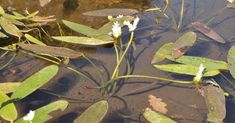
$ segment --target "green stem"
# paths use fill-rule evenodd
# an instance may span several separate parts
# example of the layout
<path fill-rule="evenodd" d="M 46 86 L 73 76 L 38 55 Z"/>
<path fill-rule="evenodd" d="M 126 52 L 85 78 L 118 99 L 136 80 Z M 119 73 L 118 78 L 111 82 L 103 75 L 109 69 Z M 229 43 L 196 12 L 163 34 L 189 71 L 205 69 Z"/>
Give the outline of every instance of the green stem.
<path fill-rule="evenodd" d="M 112 75 L 111 79 L 115 78 L 115 76 L 121 63 L 122 63 L 122 61 L 126 54 L 130 46 L 131 46 L 134 35 L 134 32 L 131 32 L 131 35 L 126 48 L 124 51 L 117 64 Z"/>
<path fill-rule="evenodd" d="M 182 26 L 184 14 L 184 0 L 182 0 L 181 7 L 180 17 L 179 22 L 177 28 L 177 32 L 179 32 L 181 26 Z"/>

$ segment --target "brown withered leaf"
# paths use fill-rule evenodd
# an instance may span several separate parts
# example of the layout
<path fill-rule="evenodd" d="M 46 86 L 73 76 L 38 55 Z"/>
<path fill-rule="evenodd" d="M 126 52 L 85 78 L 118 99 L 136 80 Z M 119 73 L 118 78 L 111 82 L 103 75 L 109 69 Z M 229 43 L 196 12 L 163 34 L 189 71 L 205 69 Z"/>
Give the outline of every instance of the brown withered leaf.
<path fill-rule="evenodd" d="M 206 25 L 200 22 L 193 22 L 192 25 L 193 29 L 194 28 L 206 36 L 218 42 L 223 44 L 227 42 L 223 39 L 225 38 L 223 38 L 216 32 L 212 29 Z"/>
<path fill-rule="evenodd" d="M 153 109 L 158 112 L 163 113 L 161 114 L 166 114 L 168 111 L 167 107 L 166 109 L 167 104 L 163 102 L 161 98 L 157 98 L 157 97 L 153 95 L 149 95 L 148 97 L 148 101 L 150 105 L 152 108 Z"/>

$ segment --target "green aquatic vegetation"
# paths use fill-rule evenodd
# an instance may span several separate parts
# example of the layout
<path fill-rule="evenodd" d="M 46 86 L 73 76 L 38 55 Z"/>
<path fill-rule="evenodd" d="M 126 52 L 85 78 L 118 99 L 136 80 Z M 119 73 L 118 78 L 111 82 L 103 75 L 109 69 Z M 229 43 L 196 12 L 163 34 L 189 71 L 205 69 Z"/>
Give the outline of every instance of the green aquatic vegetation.
<path fill-rule="evenodd" d="M 90 11 L 83 13 L 83 15 L 92 16 L 104 16 L 102 17 L 112 16 L 125 15 L 123 16 L 129 15 L 133 15 L 138 13 L 139 11 L 135 9 L 121 8 L 108 8 L 110 9 L 105 9 Z"/>
<path fill-rule="evenodd" d="M 69 103 L 65 100 L 57 100 L 59 101 L 55 101 L 50 103 L 35 110 L 34 109 L 35 114 L 33 120 L 30 122 L 35 123 L 43 123 L 51 119 L 53 117 L 50 114 L 51 112 L 60 110 L 63 111 L 68 107 Z M 28 121 L 23 120 L 23 117 L 15 121 L 15 123 L 28 123 Z"/>
<path fill-rule="evenodd" d="M 100 123 L 105 116 L 108 110 L 108 102 L 106 100 L 102 100 L 93 104 L 87 109 L 77 118 L 72 122 L 74 123 Z"/>
<path fill-rule="evenodd" d="M 2 82 L 4 83 L 0 83 L 0 92 L 7 94 L 10 93 L 14 92 L 21 84 L 21 82 Z"/>
<path fill-rule="evenodd" d="M 229 67 L 228 68 L 230 72 L 230 73 L 235 80 L 235 46 L 233 46 L 229 49 L 227 57 L 228 65 Z"/>
<path fill-rule="evenodd" d="M 0 27 L 2 28 L 0 31 L 0 38 L 6 38 L 9 36 L 14 36 L 19 38 L 20 39 L 25 31 L 26 32 L 32 31 L 31 27 L 39 26 L 47 24 L 47 23 L 56 20 L 51 16 L 47 17 L 43 17 L 37 16 L 38 12 L 38 11 L 31 13 L 29 13 L 25 15 L 20 14 L 14 11 L 10 12 L 12 13 L 11 15 L 8 11 L 7 13 L 0 5 Z"/>
<path fill-rule="evenodd" d="M 51 66 L 48 66 L 42 69 L 38 72 L 30 76 L 30 77 L 23 81 L 21 85 L 15 90 L 11 96 L 11 99 L 21 99 L 27 96 L 42 86 L 49 81 L 57 74 L 59 69 L 58 66 L 54 65 L 49 65 Z"/>
<path fill-rule="evenodd" d="M 32 36 L 28 34 L 25 34 L 24 37 L 31 42 L 35 44 L 41 45 L 42 46 L 46 46 L 46 44 Z"/>
<path fill-rule="evenodd" d="M 164 115 L 155 111 L 151 110 L 150 108 L 146 108 L 143 114 L 144 118 L 151 123 L 177 123 L 177 122 L 168 117 L 167 117 Z"/>
<path fill-rule="evenodd" d="M 10 99 L 7 95 L 0 91 L 0 117 L 7 121 L 13 122 L 17 118 L 18 114 L 15 106 L 14 103 L 11 103 L 3 104 Z"/>
<path fill-rule="evenodd" d="M 215 86 L 211 84 L 208 85 L 203 87 L 203 88 L 205 95 L 204 97 L 206 102 L 207 108 L 208 108 L 207 121 L 212 122 L 218 123 L 222 122 L 226 115 L 225 101 L 224 90 L 223 92 L 222 88 Z"/>

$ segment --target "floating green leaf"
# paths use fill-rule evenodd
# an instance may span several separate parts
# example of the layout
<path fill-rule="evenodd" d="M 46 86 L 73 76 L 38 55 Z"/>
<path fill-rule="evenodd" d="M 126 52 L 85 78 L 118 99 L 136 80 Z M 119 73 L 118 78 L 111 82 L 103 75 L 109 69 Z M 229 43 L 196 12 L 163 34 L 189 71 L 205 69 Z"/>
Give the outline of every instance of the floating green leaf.
<path fill-rule="evenodd" d="M 104 17 L 111 16 L 126 15 L 132 15 L 138 13 L 138 10 L 134 9 L 117 8 L 116 8 L 111 8 L 113 9 L 104 9 L 92 11 L 90 11 L 83 13 L 83 15 L 94 16 L 106 16 Z"/>
<path fill-rule="evenodd" d="M 82 56 L 83 54 L 80 52 L 74 51 L 74 50 L 62 47 L 48 46 L 44 46 L 33 44 L 27 44 L 19 43 L 18 46 L 23 49 L 29 51 L 39 54 L 45 55 L 45 54 L 53 56 L 56 56 L 70 58 L 78 58 Z"/>
<path fill-rule="evenodd" d="M 206 69 L 210 71 L 211 70 L 228 70 L 228 65 L 227 63 L 223 61 L 215 60 L 207 58 L 192 56 L 183 56 L 179 58 L 175 59 L 168 55 L 169 56 L 166 56 L 167 59 L 180 63 L 184 64 L 188 64 L 193 65 L 198 67 L 199 66 L 201 65 L 199 64 L 203 64 L 203 65 Z"/>
<path fill-rule="evenodd" d="M 68 27 L 73 30 L 89 37 L 92 37 L 97 30 L 92 28 L 85 25 L 80 24 L 72 22 L 66 20 L 62 20 L 63 23 Z"/>
<path fill-rule="evenodd" d="M 26 34 L 24 35 L 26 39 L 34 43 L 39 45 L 46 46 L 46 44 L 45 44 L 41 41 L 40 41 L 32 36 L 28 34 Z"/>
<path fill-rule="evenodd" d="M 203 88 L 203 89 L 205 93 L 205 98 L 208 110 L 207 119 L 207 121 L 215 123 L 222 123 L 222 122 L 226 115 L 225 100 L 224 92 L 220 87 L 212 86 L 214 85 L 209 85 L 204 87 Z"/>
<path fill-rule="evenodd" d="M 227 58 L 228 64 L 229 68 L 228 66 L 230 72 L 234 79 L 235 79 L 235 46 L 233 46 L 229 49 Z"/>
<path fill-rule="evenodd" d="M 87 109 L 86 109 L 84 113 L 81 114 L 78 118 L 74 120 L 74 123 L 100 123 L 102 119 L 103 119 L 106 114 L 108 110 L 108 102 L 104 100 L 97 102 L 91 106 Z"/>
<path fill-rule="evenodd" d="M 173 58 L 177 58 L 182 56 L 187 50 L 193 46 L 196 40 L 196 33 L 192 32 L 188 32 L 184 34 L 176 40 L 173 46 L 172 50 L 172 54 Z"/>
<path fill-rule="evenodd" d="M 19 88 L 17 87 L 22 83 L 18 82 L 3 82 L 5 83 L 0 83 L 0 92 L 2 92 L 6 94 L 9 93 L 13 92 L 17 89 L 15 88 Z"/>
<path fill-rule="evenodd" d="M 0 117 L 1 117 L 5 120 L 10 121 L 10 122 L 15 120 L 17 117 L 17 111 L 15 105 L 12 103 L 11 103 L 4 105 L 2 104 L 9 100 L 9 97 L 7 95 L 0 91 L 0 106 L 1 104 L 0 108 L 1 106 L 0 111 Z"/>
<path fill-rule="evenodd" d="M 199 69 L 199 65 L 198 67 L 192 65 L 180 64 L 167 64 L 165 65 L 154 65 L 155 68 L 165 71 L 179 74 L 191 75 L 194 76 L 198 73 Z M 206 77 L 211 76 L 215 76 L 219 74 L 221 72 L 218 70 L 212 70 L 208 71 L 206 70 L 204 74 L 202 75 Z"/>
<path fill-rule="evenodd" d="M 22 35 L 19 29 L 13 24 L 5 18 L 1 17 L 0 18 L 0 24 L 1 26 L 8 34 L 13 35 L 19 37 L 23 36 Z"/>
<path fill-rule="evenodd" d="M 177 123 L 177 122 L 159 113 L 154 111 L 149 108 L 146 108 L 143 114 L 144 118 L 151 123 Z"/>
<path fill-rule="evenodd" d="M 34 74 L 22 82 L 22 83 L 16 90 L 13 94 L 12 93 L 11 99 L 21 99 L 27 96 L 39 88 L 53 78 L 57 73 L 59 69 L 58 66 L 54 65 L 49 65 L 51 66 L 48 66 L 42 69 L 38 72 Z"/>
<path fill-rule="evenodd" d="M 64 42 L 77 44 L 84 45 L 94 46 L 101 45 L 114 43 L 114 41 L 106 41 L 94 38 L 85 37 L 71 36 L 54 36 L 51 38 L 57 39 L 55 40 L 59 40 Z"/>
<path fill-rule="evenodd" d="M 166 55 L 170 55 L 172 51 L 173 43 L 167 43 L 162 46 L 160 48 L 155 54 L 151 62 L 151 64 L 157 63 L 163 61 L 166 57 Z"/>
<path fill-rule="evenodd" d="M 51 119 L 53 117 L 48 114 L 54 111 L 59 110 L 59 109 L 63 111 L 67 108 L 68 104 L 69 103 L 65 100 L 58 100 L 60 101 L 56 101 L 49 104 L 40 108 L 35 110 L 35 115 L 33 120 L 31 121 L 34 123 L 43 123 Z M 24 121 L 23 118 L 18 119 L 15 123 L 28 123 L 28 121 Z"/>

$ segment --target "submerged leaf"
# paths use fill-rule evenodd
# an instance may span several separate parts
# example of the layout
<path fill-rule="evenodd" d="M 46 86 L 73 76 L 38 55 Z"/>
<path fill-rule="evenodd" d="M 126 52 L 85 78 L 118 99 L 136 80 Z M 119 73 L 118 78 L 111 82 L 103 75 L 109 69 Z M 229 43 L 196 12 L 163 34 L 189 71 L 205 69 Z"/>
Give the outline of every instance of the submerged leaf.
<path fill-rule="evenodd" d="M 176 40 L 173 46 L 172 50 L 172 54 L 173 58 L 178 58 L 185 54 L 186 51 L 193 46 L 196 40 L 196 33 L 192 32 L 188 32 L 184 34 Z"/>
<path fill-rule="evenodd" d="M 48 66 L 42 69 L 38 72 L 32 75 L 28 78 L 22 82 L 22 83 L 11 96 L 11 99 L 21 99 L 27 96 L 42 86 L 54 77 L 57 73 L 59 69 L 58 66 L 54 65 L 49 65 L 51 66 Z"/>
<path fill-rule="evenodd" d="M 185 64 L 167 64 L 165 65 L 154 65 L 155 68 L 165 71 L 179 74 L 182 74 L 195 76 L 199 70 L 198 66 L 189 65 Z M 219 74 L 221 72 L 218 70 L 206 70 L 204 74 L 202 75 L 206 77 L 211 76 L 215 76 Z"/>
<path fill-rule="evenodd" d="M 92 28 L 85 25 L 80 24 L 72 22 L 66 20 L 62 20 L 63 23 L 68 27 L 73 30 L 89 37 L 92 37 L 97 30 Z"/>
<path fill-rule="evenodd" d="M 113 9 L 104 9 L 100 10 L 90 11 L 83 13 L 83 15 L 94 16 L 110 16 L 125 15 L 130 15 L 137 14 L 138 12 L 138 10 L 134 9 L 117 8 L 111 8 Z"/>
<path fill-rule="evenodd" d="M 166 109 L 167 104 L 163 102 L 161 98 L 157 98 L 157 97 L 153 95 L 149 95 L 148 97 L 148 101 L 150 105 L 154 110 L 163 114 L 166 114 L 168 111 L 167 107 Z"/>
<path fill-rule="evenodd" d="M 228 64 L 229 68 L 228 66 L 230 72 L 234 79 L 235 79 L 235 46 L 232 46 L 229 50 L 227 58 Z"/>
<path fill-rule="evenodd" d="M 31 121 L 34 123 L 43 123 L 51 119 L 53 117 L 49 115 L 51 112 L 59 110 L 64 111 L 67 107 L 69 103 L 65 100 L 58 100 L 60 101 L 56 101 L 49 104 L 40 108 L 35 110 L 35 115 L 33 120 Z M 28 123 L 28 121 L 24 121 L 23 118 L 18 119 L 15 123 Z"/>
<path fill-rule="evenodd" d="M 103 119 L 106 114 L 108 110 L 108 102 L 104 100 L 97 102 L 89 107 L 89 108 L 85 110 L 85 112 L 80 115 L 77 119 L 75 119 L 73 123 L 100 123 L 102 119 Z"/>
<path fill-rule="evenodd" d="M 151 123 L 177 123 L 177 122 L 165 116 L 164 115 L 157 112 L 153 111 L 149 108 L 146 108 L 143 114 L 144 118 Z"/>
<path fill-rule="evenodd" d="M 208 109 L 207 120 L 207 121 L 217 123 L 222 123 L 222 122 L 226 115 L 225 100 L 224 91 L 220 88 L 212 85 L 208 85 L 208 86 L 203 87 L 205 95 L 206 104 Z"/>
<path fill-rule="evenodd" d="M 27 44 L 19 43 L 18 46 L 23 49 L 29 51 L 33 52 L 37 54 L 40 54 L 45 55 L 43 54 L 49 55 L 62 57 L 71 58 L 78 58 L 82 56 L 83 54 L 80 52 L 74 51 L 74 50 L 62 47 L 47 46 L 43 46 L 34 44 Z"/>
<path fill-rule="evenodd" d="M 17 117 L 18 113 L 17 115 L 17 111 L 15 105 L 12 103 L 7 104 L 3 106 L 3 102 L 4 103 L 9 100 L 9 97 L 7 95 L 0 91 L 0 117 L 1 117 L 5 120 L 10 121 L 8 122 L 14 121 Z"/>
<path fill-rule="evenodd" d="M 19 82 L 3 82 L 5 83 L 0 83 L 0 92 L 2 92 L 6 94 L 9 93 L 14 92 L 18 87 L 18 85 L 19 87 L 21 83 Z"/>
<path fill-rule="evenodd" d="M 106 41 L 94 38 L 85 37 L 71 36 L 53 36 L 52 38 L 56 39 L 57 40 L 69 43 L 71 43 L 83 45 L 94 46 L 100 45 L 111 44 L 115 42 L 113 41 Z"/>
<path fill-rule="evenodd" d="M 202 23 L 198 22 L 193 22 L 192 24 L 193 28 L 194 28 L 206 36 L 220 43 L 224 43 L 223 44 L 227 42 L 216 32 L 212 29 L 206 25 Z"/>
<path fill-rule="evenodd" d="M 0 24 L 1 26 L 8 34 L 13 35 L 17 37 L 21 37 L 22 35 L 22 34 L 18 28 L 13 24 L 5 18 L 1 17 L 0 18 Z"/>

